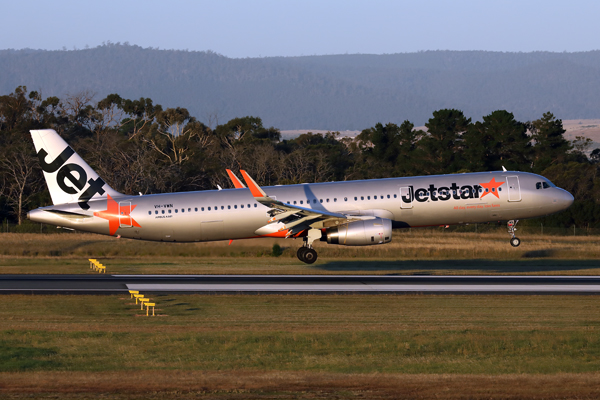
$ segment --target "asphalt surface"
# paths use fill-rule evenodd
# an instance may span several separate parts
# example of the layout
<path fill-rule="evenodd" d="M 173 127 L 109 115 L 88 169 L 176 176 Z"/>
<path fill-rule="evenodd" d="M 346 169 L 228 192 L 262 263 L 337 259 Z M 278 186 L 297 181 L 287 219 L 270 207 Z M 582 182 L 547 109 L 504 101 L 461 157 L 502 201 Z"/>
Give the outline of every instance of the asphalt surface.
<path fill-rule="evenodd" d="M 342 294 L 357 293 L 370 294 L 405 293 L 452 294 L 600 294 L 600 276 L 408 276 L 315 275 L 103 275 L 81 274 L 83 275 L 0 275 L 0 294 L 113 294 L 136 290 L 147 293 L 204 293 L 257 294 L 280 293 L 306 294 L 317 293 L 325 294 L 334 293 Z"/>

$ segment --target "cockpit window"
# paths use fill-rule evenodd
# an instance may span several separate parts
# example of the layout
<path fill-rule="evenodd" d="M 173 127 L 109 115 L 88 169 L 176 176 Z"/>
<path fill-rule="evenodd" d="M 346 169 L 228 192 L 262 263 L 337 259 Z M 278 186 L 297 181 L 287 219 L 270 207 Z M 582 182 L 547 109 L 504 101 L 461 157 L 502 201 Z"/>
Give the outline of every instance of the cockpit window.
<path fill-rule="evenodd" d="M 554 185 L 548 182 L 544 181 L 545 182 L 537 182 L 536 185 L 536 189 L 545 189 L 549 188 L 554 187 Z"/>
<path fill-rule="evenodd" d="M 550 188 L 550 185 L 546 182 L 542 182 L 543 186 L 544 189 L 549 188 Z"/>

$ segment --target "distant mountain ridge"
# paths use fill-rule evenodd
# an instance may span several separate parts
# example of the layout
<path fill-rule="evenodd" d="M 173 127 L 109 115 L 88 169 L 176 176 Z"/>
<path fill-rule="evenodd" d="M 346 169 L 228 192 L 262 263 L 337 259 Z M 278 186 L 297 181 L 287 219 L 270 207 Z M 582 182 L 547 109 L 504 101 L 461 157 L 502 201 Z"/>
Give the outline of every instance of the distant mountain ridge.
<path fill-rule="evenodd" d="M 550 111 L 561 119 L 600 118 L 600 51 L 573 53 L 510 53 L 475 51 L 429 51 L 414 53 L 379 55 L 345 55 L 232 59 L 212 52 L 194 52 L 146 48 L 121 44 L 106 44 L 95 48 L 69 51 L 17 50 L 0 50 L 0 94 L 8 94 L 21 84 L 32 90 L 41 90 L 43 96 L 62 96 L 88 90 L 96 93 L 95 101 L 113 92 L 127 98 L 148 97 L 166 107 L 182 106 L 206 124 L 208 116 L 217 116 L 221 123 L 234 117 L 250 115 L 261 117 L 265 125 L 285 129 L 302 129 L 310 127 L 334 130 L 361 130 L 382 121 L 400 123 L 407 119 L 417 125 L 423 125 L 435 110 L 456 107 L 475 120 L 497 109 L 504 109 L 514 113 L 516 118 L 523 121 L 540 118 L 543 112 Z"/>

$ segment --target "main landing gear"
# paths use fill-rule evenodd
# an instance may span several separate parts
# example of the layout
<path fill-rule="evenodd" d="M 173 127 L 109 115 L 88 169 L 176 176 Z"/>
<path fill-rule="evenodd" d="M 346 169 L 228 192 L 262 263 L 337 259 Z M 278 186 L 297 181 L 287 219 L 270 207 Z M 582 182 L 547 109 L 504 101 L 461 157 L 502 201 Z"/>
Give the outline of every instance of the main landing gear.
<path fill-rule="evenodd" d="M 318 257 L 317 253 L 312 246 L 313 241 L 321 238 L 321 231 L 317 229 L 309 229 L 307 236 L 303 238 L 303 246 L 298 249 L 297 254 L 298 259 L 303 262 L 308 264 L 312 264 L 316 261 Z"/>
<path fill-rule="evenodd" d="M 515 236 L 516 226 L 519 220 L 509 220 L 507 224 L 508 229 L 508 233 L 511 235 L 510 244 L 514 247 L 518 247 L 521 243 L 520 239 Z"/>
<path fill-rule="evenodd" d="M 311 248 L 303 246 L 298 249 L 297 254 L 298 259 L 303 262 L 308 264 L 312 264 L 313 263 L 317 260 L 318 256 L 316 251 L 311 247 Z"/>

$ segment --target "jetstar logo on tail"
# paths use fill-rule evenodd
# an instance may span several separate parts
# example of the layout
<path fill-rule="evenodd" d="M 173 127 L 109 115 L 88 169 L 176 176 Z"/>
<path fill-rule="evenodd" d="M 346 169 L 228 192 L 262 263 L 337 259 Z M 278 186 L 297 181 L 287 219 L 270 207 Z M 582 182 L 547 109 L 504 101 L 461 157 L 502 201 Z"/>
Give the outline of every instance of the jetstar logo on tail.
<path fill-rule="evenodd" d="M 109 224 L 109 233 L 111 236 L 115 234 L 118 229 L 121 225 L 130 226 L 141 227 L 131 216 L 130 214 L 137 205 L 132 205 L 128 202 L 124 205 L 125 202 L 118 203 L 112 199 L 111 195 L 108 195 L 107 204 L 107 209 L 103 211 L 94 212 L 94 216 L 108 220 Z"/>
<path fill-rule="evenodd" d="M 69 158 L 76 152 L 68 145 L 52 162 L 48 163 L 44 160 L 48 154 L 46 150 L 40 149 L 37 154 L 42 170 L 49 174 L 58 171 L 56 177 L 57 183 L 61 190 L 66 193 L 74 195 L 82 191 L 87 183 L 89 185 L 86 190 L 82 192 L 78 199 L 78 203 L 81 208 L 85 210 L 89 209 L 88 201 L 96 194 L 105 194 L 103 187 L 106 183 L 99 177 L 96 179 L 87 179 L 87 173 L 80 165 L 73 163 L 66 163 Z M 72 185 L 67 184 L 68 180 Z"/>
<path fill-rule="evenodd" d="M 454 182 L 448 187 L 437 187 L 431 183 L 428 188 L 419 188 L 415 189 L 413 186 L 409 186 L 410 189 L 407 193 L 402 191 L 402 201 L 406 203 L 411 203 L 414 199 L 418 202 L 435 201 L 446 201 L 452 199 L 458 200 L 465 199 L 482 198 L 491 193 L 499 199 L 499 187 L 506 182 L 497 182 L 494 177 L 490 182 L 477 185 L 467 185 L 459 186 Z"/>

